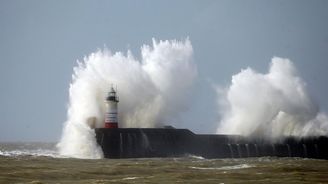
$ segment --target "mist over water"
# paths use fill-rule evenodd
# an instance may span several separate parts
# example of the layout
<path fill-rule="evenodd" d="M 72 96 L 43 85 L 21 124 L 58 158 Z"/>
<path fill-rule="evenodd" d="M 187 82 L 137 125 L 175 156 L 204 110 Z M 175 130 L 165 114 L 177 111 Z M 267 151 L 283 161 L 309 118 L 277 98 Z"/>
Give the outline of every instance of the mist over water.
<path fill-rule="evenodd" d="M 100 50 L 91 54 L 87 57 L 75 67 L 69 92 L 69 99 L 68 116 L 64 126 L 63 134 L 58 146 L 61 155 L 79 158 L 102 158 L 103 154 L 101 149 L 96 143 L 94 130 L 90 128 L 89 124 L 94 122 L 96 127 L 104 127 L 105 102 L 105 98 L 112 83 L 118 87 L 118 94 L 120 98 L 119 107 L 119 127 L 141 127 L 145 128 L 150 127 L 157 127 L 163 124 L 168 123 L 172 124 L 173 120 L 178 117 L 179 113 L 187 108 L 187 104 L 188 90 L 192 84 L 197 72 L 192 60 L 193 50 L 189 39 L 182 41 L 173 40 L 157 42 L 154 38 L 152 46 L 147 45 L 143 45 L 141 49 L 141 61 L 137 60 L 129 50 L 126 54 L 120 52 L 112 53 L 109 49 Z"/>
<path fill-rule="evenodd" d="M 257 72 L 250 68 L 245 69 L 232 77 L 231 85 L 227 89 L 217 88 L 217 92 L 219 99 L 219 107 L 222 118 L 218 128 L 217 133 L 224 134 L 242 134 L 240 135 L 268 138 L 274 140 L 282 136 L 308 136 L 327 135 L 328 131 L 328 119 L 326 114 L 320 112 L 318 106 L 310 96 L 306 88 L 306 84 L 299 75 L 297 70 L 291 60 L 275 57 L 271 61 L 269 72 L 264 74 Z"/>

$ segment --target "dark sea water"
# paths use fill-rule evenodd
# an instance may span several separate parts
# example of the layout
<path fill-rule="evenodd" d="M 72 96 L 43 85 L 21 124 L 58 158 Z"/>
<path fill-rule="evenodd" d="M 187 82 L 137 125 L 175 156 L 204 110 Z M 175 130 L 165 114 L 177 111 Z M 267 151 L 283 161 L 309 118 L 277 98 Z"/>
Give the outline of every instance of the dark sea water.
<path fill-rule="evenodd" d="M 215 184 L 226 183 L 316 183 L 328 183 L 328 160 L 320 160 L 297 158 L 285 158 L 269 157 L 238 159 L 205 159 L 194 156 L 188 156 L 181 158 L 121 159 L 104 159 L 92 160 L 67 158 L 63 158 L 58 155 L 55 149 L 55 144 L 43 143 L 0 143 L 0 183 L 92 183 L 96 184 L 109 183 L 211 183 Z"/>

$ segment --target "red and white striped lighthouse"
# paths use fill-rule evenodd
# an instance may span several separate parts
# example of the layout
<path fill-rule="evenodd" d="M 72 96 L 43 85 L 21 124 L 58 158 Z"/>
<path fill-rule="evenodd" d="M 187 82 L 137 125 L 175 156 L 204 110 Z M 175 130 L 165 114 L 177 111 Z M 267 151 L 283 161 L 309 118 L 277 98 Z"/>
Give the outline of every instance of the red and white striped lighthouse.
<path fill-rule="evenodd" d="M 112 86 L 110 90 L 106 99 L 106 107 L 105 124 L 105 128 L 118 128 L 118 101 L 119 103 L 118 97 L 116 94 L 116 92 Z"/>

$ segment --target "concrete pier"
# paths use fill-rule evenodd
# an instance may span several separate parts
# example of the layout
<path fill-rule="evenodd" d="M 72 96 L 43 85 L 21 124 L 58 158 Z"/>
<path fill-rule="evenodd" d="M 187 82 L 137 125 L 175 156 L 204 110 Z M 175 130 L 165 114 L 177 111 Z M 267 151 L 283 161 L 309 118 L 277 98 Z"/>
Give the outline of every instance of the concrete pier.
<path fill-rule="evenodd" d="M 177 157 L 189 155 L 194 155 L 201 156 L 205 158 L 234 158 L 257 157 L 269 156 L 286 157 L 298 157 L 322 159 L 328 159 L 328 137 L 309 137 L 305 138 L 287 137 L 279 141 L 273 142 L 267 140 L 257 139 L 251 139 L 240 136 L 210 134 L 212 135 L 195 134 L 187 129 L 143 128 L 119 128 L 115 129 L 101 128 L 95 129 L 97 142 L 101 147 L 106 158 L 136 158 L 159 157 Z"/>

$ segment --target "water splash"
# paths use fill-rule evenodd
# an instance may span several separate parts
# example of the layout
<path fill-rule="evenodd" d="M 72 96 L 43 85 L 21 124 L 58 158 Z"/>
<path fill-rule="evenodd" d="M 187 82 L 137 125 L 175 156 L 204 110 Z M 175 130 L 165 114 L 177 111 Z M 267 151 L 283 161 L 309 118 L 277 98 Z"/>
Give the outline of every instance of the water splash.
<path fill-rule="evenodd" d="M 225 90 L 217 88 L 222 119 L 217 132 L 225 134 L 239 134 L 247 136 L 253 136 L 264 137 L 274 139 L 287 135 L 300 136 L 327 135 L 328 131 L 328 119 L 326 115 L 320 112 L 318 107 L 308 94 L 305 83 L 301 78 L 292 62 L 287 59 L 274 57 L 272 60 L 269 72 L 266 74 L 259 73 L 250 68 L 248 68 L 233 76 L 231 85 Z"/>
<path fill-rule="evenodd" d="M 193 50 L 189 39 L 182 41 L 173 40 L 169 41 L 157 41 L 153 38 L 153 46 L 145 45 L 141 47 L 141 61 L 136 60 L 129 50 L 126 55 L 120 52 L 112 54 L 107 48 L 91 54 L 85 58 L 83 62 L 78 62 L 78 66 L 74 68 L 73 80 L 70 86 L 69 95 L 69 100 L 68 117 L 65 123 L 62 137 L 58 146 L 61 155 L 80 158 L 103 158 L 102 151 L 96 143 L 94 130 L 90 128 L 89 123 L 94 122 L 96 127 L 103 127 L 105 108 L 104 100 L 107 91 L 109 90 L 110 84 L 114 84 L 118 86 L 118 93 L 120 97 L 119 110 L 119 127 L 157 127 L 168 122 L 172 122 L 177 117 L 179 113 L 187 108 L 186 101 L 187 103 L 188 90 L 197 74 L 196 68 L 193 63 L 192 58 Z"/>

